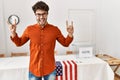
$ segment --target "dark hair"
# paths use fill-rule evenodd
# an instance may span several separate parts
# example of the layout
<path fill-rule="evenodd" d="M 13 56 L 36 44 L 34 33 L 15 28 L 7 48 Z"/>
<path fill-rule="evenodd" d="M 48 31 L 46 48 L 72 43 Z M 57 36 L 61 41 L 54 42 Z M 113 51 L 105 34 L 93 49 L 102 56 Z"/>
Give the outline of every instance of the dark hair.
<path fill-rule="evenodd" d="M 37 3 L 32 6 L 32 9 L 34 12 L 35 13 L 37 9 L 40 9 L 48 12 L 49 11 L 49 7 L 46 3 L 42 1 L 38 1 Z"/>

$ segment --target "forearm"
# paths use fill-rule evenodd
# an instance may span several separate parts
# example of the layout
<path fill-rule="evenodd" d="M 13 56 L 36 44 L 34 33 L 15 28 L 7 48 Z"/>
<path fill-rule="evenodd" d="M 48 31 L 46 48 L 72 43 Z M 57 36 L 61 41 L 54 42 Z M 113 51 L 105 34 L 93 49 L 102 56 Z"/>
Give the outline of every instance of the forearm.
<path fill-rule="evenodd" d="M 68 36 L 72 38 L 73 36 L 73 34 L 69 33 L 68 32 Z"/>
<path fill-rule="evenodd" d="M 16 32 L 11 32 L 11 36 L 13 39 L 16 35 Z"/>
<path fill-rule="evenodd" d="M 58 42 L 65 47 L 68 47 L 73 40 L 73 36 L 69 35 L 65 38 L 63 36 L 59 38 L 58 37 Z M 70 36 L 71 36 L 71 37 L 70 38 Z"/>

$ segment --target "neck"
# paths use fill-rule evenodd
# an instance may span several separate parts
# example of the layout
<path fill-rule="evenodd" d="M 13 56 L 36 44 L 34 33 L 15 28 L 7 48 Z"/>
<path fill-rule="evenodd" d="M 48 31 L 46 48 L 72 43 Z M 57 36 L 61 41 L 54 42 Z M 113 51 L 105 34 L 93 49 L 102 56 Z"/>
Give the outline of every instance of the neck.
<path fill-rule="evenodd" d="M 43 28 L 44 28 L 45 25 L 40 25 L 42 29 Z"/>
<path fill-rule="evenodd" d="M 44 28 L 47 23 L 47 22 L 43 25 L 42 25 L 38 23 L 42 29 L 43 28 Z"/>

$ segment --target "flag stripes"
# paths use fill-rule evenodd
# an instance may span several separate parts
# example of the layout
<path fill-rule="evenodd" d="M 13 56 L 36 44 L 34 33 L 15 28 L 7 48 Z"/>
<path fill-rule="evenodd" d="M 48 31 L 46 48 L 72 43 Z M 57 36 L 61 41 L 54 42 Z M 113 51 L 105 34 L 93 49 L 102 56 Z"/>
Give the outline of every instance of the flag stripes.
<path fill-rule="evenodd" d="M 72 77 L 74 76 L 71 76 L 72 74 L 72 66 L 70 62 L 68 61 L 67 61 L 70 67 L 70 75 L 70 80 L 74 79 Z"/>
<path fill-rule="evenodd" d="M 58 75 L 56 76 L 56 80 L 77 80 L 77 64 L 72 60 L 68 60 L 66 61 L 58 61 L 61 63 L 62 67 L 62 75 Z"/>
<path fill-rule="evenodd" d="M 77 65 L 72 59 L 72 64 L 73 62 L 75 69 L 75 73 L 74 71 L 75 75 L 74 73 L 75 78 L 74 76 L 75 80 L 77 80 L 77 75 L 78 77 L 77 70 Z"/>

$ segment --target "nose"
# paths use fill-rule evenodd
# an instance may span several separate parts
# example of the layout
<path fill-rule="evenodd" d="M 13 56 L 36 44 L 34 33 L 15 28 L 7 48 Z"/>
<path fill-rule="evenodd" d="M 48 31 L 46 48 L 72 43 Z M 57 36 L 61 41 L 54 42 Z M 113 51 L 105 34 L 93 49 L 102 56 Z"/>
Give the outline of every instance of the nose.
<path fill-rule="evenodd" d="M 43 18 L 43 15 L 38 16 L 41 18 Z"/>

